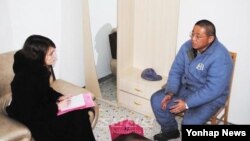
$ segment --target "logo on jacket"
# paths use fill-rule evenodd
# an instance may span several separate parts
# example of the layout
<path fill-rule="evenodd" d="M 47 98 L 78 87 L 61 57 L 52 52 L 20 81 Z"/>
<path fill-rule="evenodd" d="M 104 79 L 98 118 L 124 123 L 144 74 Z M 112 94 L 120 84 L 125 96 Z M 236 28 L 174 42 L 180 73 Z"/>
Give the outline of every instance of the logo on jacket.
<path fill-rule="evenodd" d="M 199 63 L 196 67 L 197 70 L 204 70 L 204 64 L 203 63 Z"/>

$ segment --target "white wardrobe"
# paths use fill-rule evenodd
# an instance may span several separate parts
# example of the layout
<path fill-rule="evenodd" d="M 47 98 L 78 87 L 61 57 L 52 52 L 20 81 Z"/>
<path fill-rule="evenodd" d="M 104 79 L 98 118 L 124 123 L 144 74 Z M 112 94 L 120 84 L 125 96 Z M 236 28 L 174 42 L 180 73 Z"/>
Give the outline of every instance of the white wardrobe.
<path fill-rule="evenodd" d="M 179 0 L 118 0 L 118 26 L 117 33 L 118 31 L 117 52 L 117 84 L 118 104 L 140 113 L 150 116 L 154 116 L 152 110 L 150 103 L 150 98 L 153 93 L 161 88 L 166 82 L 168 73 L 176 53 L 176 49 L 179 5 Z M 141 78 L 141 72 L 147 68 L 152 68 L 164 78 L 160 81 L 148 81 Z"/>

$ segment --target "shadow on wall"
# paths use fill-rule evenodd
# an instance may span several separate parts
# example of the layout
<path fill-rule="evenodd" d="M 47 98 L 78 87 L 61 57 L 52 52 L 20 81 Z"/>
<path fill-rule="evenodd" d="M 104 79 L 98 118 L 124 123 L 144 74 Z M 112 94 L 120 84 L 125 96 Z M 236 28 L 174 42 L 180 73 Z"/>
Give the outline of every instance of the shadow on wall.
<path fill-rule="evenodd" d="M 94 47 L 97 53 L 95 57 L 96 59 L 97 57 L 97 62 L 96 67 L 97 75 L 98 79 L 108 75 L 111 74 L 110 65 L 110 61 L 112 57 L 111 58 L 111 53 L 109 41 L 109 35 L 113 29 L 110 23 L 106 23 L 100 28 L 95 37 L 95 42 Z"/>

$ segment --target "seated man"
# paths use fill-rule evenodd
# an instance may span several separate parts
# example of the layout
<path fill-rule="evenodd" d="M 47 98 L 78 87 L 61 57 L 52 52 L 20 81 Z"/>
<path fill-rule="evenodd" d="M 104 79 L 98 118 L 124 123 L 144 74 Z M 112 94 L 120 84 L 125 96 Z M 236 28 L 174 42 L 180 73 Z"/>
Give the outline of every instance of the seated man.
<path fill-rule="evenodd" d="M 162 89 L 154 93 L 151 98 L 151 105 L 157 121 L 160 124 L 162 133 L 155 135 L 153 139 L 160 141 L 165 141 L 169 139 L 178 138 L 180 135 L 177 123 L 174 116 L 179 113 L 184 112 L 182 124 L 185 125 L 191 124 L 196 125 L 204 124 L 209 120 L 211 116 L 215 114 L 220 107 L 224 105 L 229 93 L 229 83 L 231 78 L 232 68 L 233 67 L 232 60 L 227 49 L 219 41 L 216 36 L 216 32 L 214 24 L 207 20 L 199 20 L 194 26 L 190 36 L 191 39 L 184 43 L 181 47 L 173 63 L 168 76 L 167 85 Z"/>

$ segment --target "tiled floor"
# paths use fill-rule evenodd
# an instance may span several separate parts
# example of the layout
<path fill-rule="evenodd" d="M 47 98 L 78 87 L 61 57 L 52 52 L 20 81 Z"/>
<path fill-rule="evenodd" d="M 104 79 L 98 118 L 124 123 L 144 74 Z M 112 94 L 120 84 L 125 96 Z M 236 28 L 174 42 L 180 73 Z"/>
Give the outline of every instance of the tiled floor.
<path fill-rule="evenodd" d="M 107 76 L 108 77 L 102 79 L 100 83 L 100 87 L 103 98 L 104 99 L 109 101 L 112 102 L 116 103 L 117 101 L 116 88 L 117 90 L 116 84 L 117 80 L 116 82 L 116 77 L 112 75 L 111 75 Z"/>
<path fill-rule="evenodd" d="M 125 119 L 129 119 L 140 125 L 144 130 L 144 136 L 150 139 L 152 139 L 153 135 L 160 132 L 160 128 L 158 124 L 155 120 L 154 118 L 151 118 L 135 112 L 127 109 L 126 108 L 117 106 L 116 101 L 116 81 L 115 77 L 110 77 L 100 83 L 101 90 L 103 98 L 111 102 L 106 102 L 102 100 L 97 100 L 97 104 L 99 105 L 100 109 L 99 117 L 98 122 L 94 130 L 94 133 L 97 141 L 111 141 L 111 139 L 109 129 L 109 125 Z M 174 140 L 172 141 L 180 141 L 181 139 L 179 138 Z M 180 122 L 180 118 L 178 116 L 176 120 Z"/>

